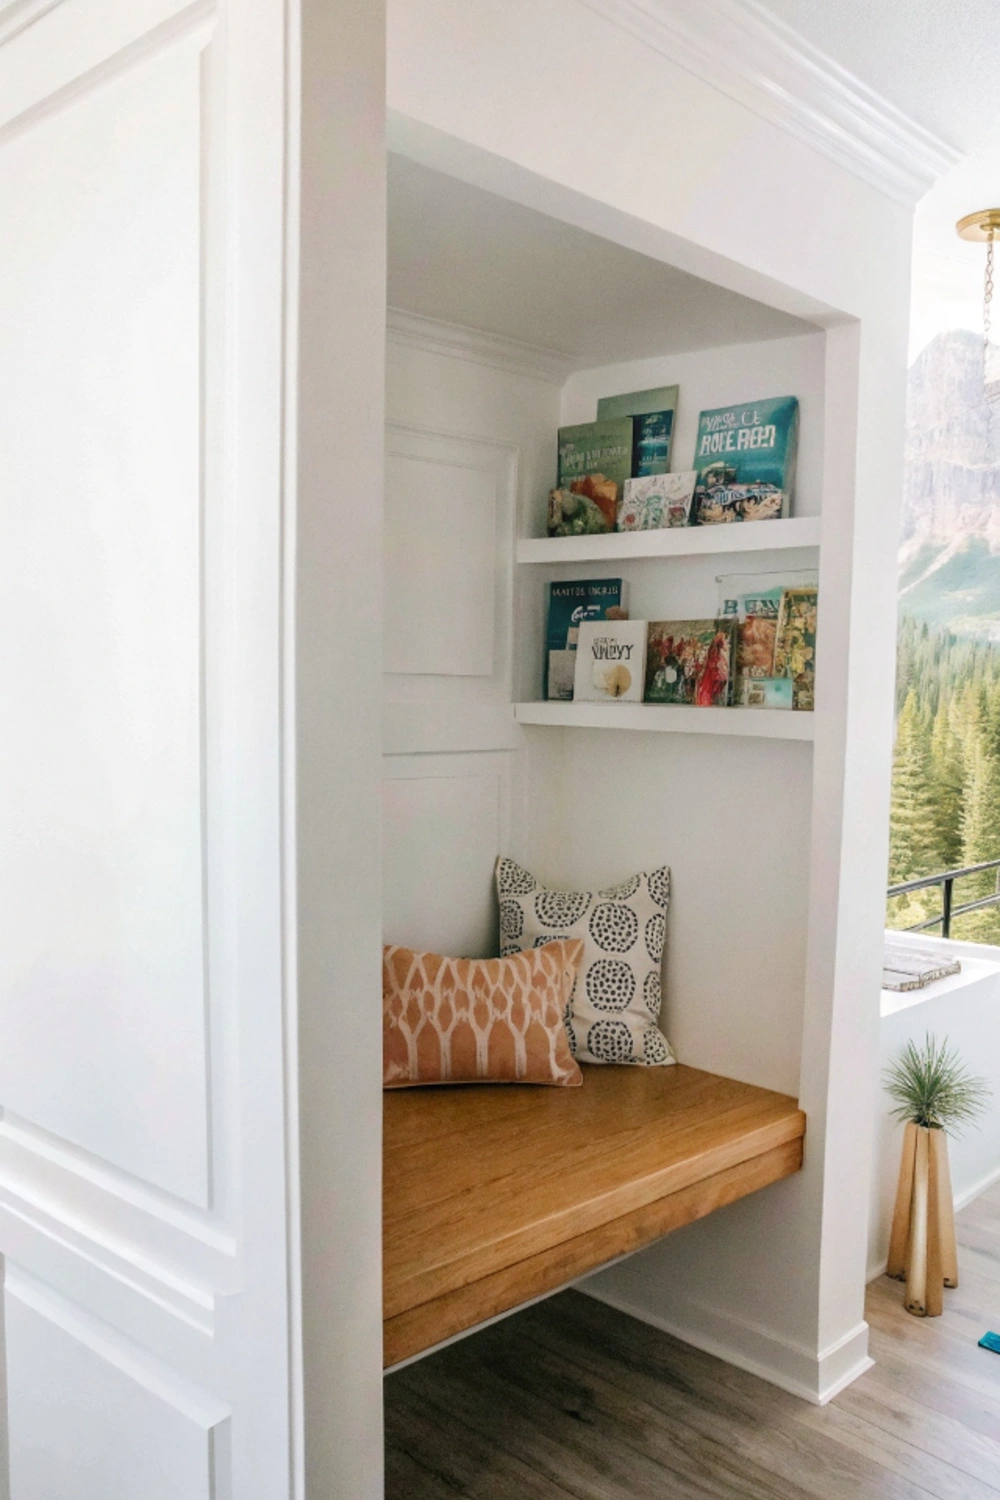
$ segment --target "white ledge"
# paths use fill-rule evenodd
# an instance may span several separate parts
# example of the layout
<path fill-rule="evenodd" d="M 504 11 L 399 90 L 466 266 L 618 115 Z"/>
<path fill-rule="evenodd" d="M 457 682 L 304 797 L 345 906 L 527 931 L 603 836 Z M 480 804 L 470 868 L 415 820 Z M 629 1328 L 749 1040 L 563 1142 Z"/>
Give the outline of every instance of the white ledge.
<path fill-rule="evenodd" d="M 595 561 L 729 554 L 820 546 L 821 518 L 811 516 L 707 526 L 682 527 L 581 536 L 519 539 L 516 549 L 516 561 L 526 564 Z"/>
<path fill-rule="evenodd" d="M 815 738 L 815 713 L 790 710 L 772 710 L 610 702 L 575 702 L 553 701 L 514 704 L 514 714 L 519 723 L 539 726 L 591 728 L 696 734 L 718 734 L 805 741 Z"/>

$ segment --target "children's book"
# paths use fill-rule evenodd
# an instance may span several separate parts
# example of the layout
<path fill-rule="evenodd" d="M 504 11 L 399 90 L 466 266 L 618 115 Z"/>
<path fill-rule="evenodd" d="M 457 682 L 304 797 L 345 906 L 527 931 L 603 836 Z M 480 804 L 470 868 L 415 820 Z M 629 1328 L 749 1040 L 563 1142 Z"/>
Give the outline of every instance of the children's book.
<path fill-rule="evenodd" d="M 794 710 L 812 711 L 815 706 L 815 656 L 817 621 L 817 589 L 813 587 L 793 587 L 784 589 L 778 619 L 775 652 L 775 675 L 791 678 Z"/>
<path fill-rule="evenodd" d="M 783 397 L 700 413 L 694 465 L 698 475 L 695 494 L 696 520 L 699 525 L 778 518 L 790 514 L 793 496 L 798 430 L 798 400 L 794 397 Z"/>
<path fill-rule="evenodd" d="M 733 684 L 735 620 L 711 619 L 650 622 L 648 631 L 647 646 L 645 702 L 689 704 L 697 706 L 728 706 L 731 702 Z"/>
<path fill-rule="evenodd" d="M 608 701 L 643 702 L 647 626 L 645 621 L 605 621 L 584 621 L 580 626 L 575 666 L 574 701 Z"/>
<path fill-rule="evenodd" d="M 598 421 L 629 416 L 633 420 L 632 478 L 666 474 L 669 470 L 671 446 L 676 416 L 679 387 L 676 385 L 599 399 L 597 411 Z"/>
<path fill-rule="evenodd" d="M 558 487 L 550 496 L 548 530 L 550 535 L 574 535 L 614 529 L 625 482 L 632 474 L 633 430 L 630 416 L 561 428 L 558 435 Z"/>
<path fill-rule="evenodd" d="M 766 573 L 720 576 L 720 615 L 737 620 L 734 701 L 741 706 L 768 708 L 793 708 L 792 680 L 778 673 L 775 665 L 778 623 L 783 598 L 787 587 L 802 586 L 815 590 L 817 577 L 815 570 L 804 570 L 795 574 Z"/>
<path fill-rule="evenodd" d="M 618 513 L 617 529 L 622 531 L 656 529 L 689 524 L 696 477 L 695 471 L 645 477 L 633 477 L 626 482 L 624 499 Z"/>
<path fill-rule="evenodd" d="M 548 617 L 546 643 L 546 699 L 571 700 L 573 696 L 575 661 L 580 625 L 587 620 L 627 620 L 627 583 L 620 578 L 554 582 L 549 585 Z"/>

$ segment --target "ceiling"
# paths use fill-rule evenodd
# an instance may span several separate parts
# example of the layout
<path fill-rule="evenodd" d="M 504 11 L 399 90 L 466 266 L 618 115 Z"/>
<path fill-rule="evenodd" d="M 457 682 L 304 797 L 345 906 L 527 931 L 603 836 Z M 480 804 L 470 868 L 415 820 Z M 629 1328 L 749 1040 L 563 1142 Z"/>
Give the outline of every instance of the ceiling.
<path fill-rule="evenodd" d="M 1000 205 L 1000 0 L 767 0 L 766 8 L 908 116 L 966 153 L 966 159 L 939 181 L 918 206 L 915 221 L 912 354 L 916 354 L 938 330 L 949 327 L 980 327 L 984 247 L 959 241 L 954 228 L 957 219 L 978 208 Z"/>
<path fill-rule="evenodd" d="M 810 324 L 582 230 L 395 155 L 389 155 L 388 301 L 393 307 L 564 353 L 579 367 L 595 366 L 661 354 L 776 338 L 811 330 Z"/>
<path fill-rule="evenodd" d="M 996 109 L 1000 85 L 1000 5 L 997 0 L 766 0 L 766 8 L 907 115 L 966 153 L 978 152 L 992 143 L 1000 145 L 1000 110 Z"/>

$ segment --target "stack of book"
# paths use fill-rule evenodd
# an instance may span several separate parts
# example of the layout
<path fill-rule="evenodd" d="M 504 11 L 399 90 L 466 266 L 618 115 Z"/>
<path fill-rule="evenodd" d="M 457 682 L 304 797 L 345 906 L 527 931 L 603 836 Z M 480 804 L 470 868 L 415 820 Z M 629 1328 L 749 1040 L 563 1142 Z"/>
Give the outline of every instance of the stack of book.
<path fill-rule="evenodd" d="M 552 536 L 573 536 L 694 524 L 705 525 L 778 518 L 790 514 L 794 481 L 798 428 L 798 400 L 794 397 L 775 398 L 701 412 L 691 468 L 671 473 L 670 462 L 679 390 L 677 385 L 600 399 L 595 422 L 560 428 L 558 440 L 558 482 L 548 498 L 548 533 Z"/>

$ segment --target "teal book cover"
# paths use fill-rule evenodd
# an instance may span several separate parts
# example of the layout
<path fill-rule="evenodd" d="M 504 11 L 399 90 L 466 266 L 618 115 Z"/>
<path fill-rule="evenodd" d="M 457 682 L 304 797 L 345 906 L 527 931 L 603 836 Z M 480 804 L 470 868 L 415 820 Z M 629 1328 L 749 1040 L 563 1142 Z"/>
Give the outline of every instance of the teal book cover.
<path fill-rule="evenodd" d="M 789 515 L 793 497 L 797 449 L 799 405 L 796 397 L 783 397 L 701 412 L 693 466 L 698 474 L 695 496 L 696 519 L 700 525 L 776 518 Z"/>
<path fill-rule="evenodd" d="M 560 582 L 550 583 L 546 640 L 546 699 L 571 699 L 573 695 L 574 658 L 581 624 L 586 621 L 619 620 L 627 618 L 627 584 L 620 578 Z"/>
<path fill-rule="evenodd" d="M 632 477 L 646 477 L 668 473 L 680 386 L 675 385 L 601 398 L 597 408 L 599 420 L 631 416 L 633 428 Z"/>

